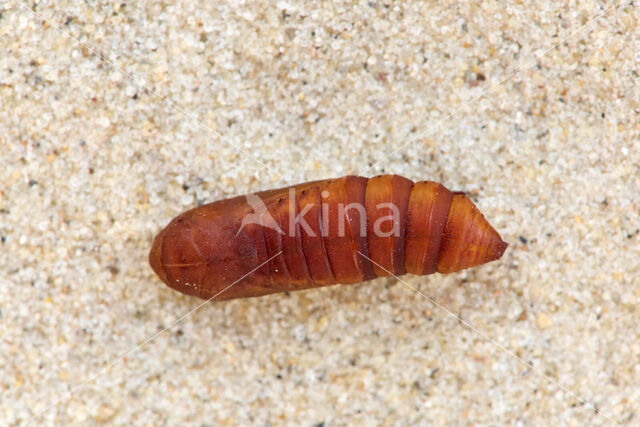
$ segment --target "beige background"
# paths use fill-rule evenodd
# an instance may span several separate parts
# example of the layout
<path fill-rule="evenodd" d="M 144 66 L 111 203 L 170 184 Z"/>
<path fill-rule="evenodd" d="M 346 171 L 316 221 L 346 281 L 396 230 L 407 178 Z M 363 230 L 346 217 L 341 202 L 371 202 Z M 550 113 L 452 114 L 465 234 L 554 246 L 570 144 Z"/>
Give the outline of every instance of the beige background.
<path fill-rule="evenodd" d="M 11 1 L 0 2 L 0 420 L 10 425 L 62 424 L 213 425 L 440 425 L 637 424 L 640 418 L 640 119 L 640 6 L 635 2 L 492 2 L 205 2 Z M 435 303 L 393 279 L 203 306 L 166 331 L 156 334 L 201 303 L 164 287 L 147 266 L 151 238 L 172 217 L 197 203 L 298 182 L 353 173 L 369 176 L 384 172 L 440 181 L 453 190 L 466 190 L 511 246 L 501 261 L 454 275 L 402 278 Z"/>

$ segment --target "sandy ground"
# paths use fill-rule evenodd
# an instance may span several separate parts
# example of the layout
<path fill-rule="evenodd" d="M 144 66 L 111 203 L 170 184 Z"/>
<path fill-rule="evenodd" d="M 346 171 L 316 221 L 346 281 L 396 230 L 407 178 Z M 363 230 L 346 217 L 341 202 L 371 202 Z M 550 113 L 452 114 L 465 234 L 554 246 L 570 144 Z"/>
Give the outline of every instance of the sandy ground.
<path fill-rule="evenodd" d="M 7 0 L 0 2 L 0 420 L 2 425 L 390 425 L 631 425 L 640 423 L 640 5 L 636 2 L 379 2 L 141 2 Z M 204 306 L 163 286 L 148 267 L 147 255 L 153 235 L 179 212 L 200 203 L 257 190 L 351 173 L 372 176 L 383 172 L 440 181 L 453 190 L 465 190 L 511 245 L 501 261 L 452 275 L 391 279 Z"/>

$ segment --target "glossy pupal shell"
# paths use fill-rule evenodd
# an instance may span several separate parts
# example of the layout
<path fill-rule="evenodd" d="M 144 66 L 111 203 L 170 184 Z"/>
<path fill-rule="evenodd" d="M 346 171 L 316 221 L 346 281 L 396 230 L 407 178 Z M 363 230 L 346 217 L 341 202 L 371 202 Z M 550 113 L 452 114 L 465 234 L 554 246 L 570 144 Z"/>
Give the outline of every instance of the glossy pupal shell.
<path fill-rule="evenodd" d="M 358 283 L 382 276 L 414 274 L 450 273 L 499 259 L 508 246 L 464 193 L 453 193 L 440 184 L 429 181 L 415 182 L 397 175 L 381 175 L 369 179 L 357 176 L 311 182 L 219 201 L 194 208 L 176 217 L 155 237 L 149 257 L 150 265 L 163 282 L 181 292 L 207 299 L 225 300 L 329 285 Z"/>

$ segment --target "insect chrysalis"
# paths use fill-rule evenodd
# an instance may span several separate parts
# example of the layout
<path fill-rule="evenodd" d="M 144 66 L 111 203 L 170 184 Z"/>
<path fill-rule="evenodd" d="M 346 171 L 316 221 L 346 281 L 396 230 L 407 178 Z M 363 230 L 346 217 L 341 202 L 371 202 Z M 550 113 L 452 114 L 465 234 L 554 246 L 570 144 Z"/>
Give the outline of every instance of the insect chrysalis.
<path fill-rule="evenodd" d="M 155 237 L 149 257 L 151 267 L 167 285 L 183 293 L 208 299 L 214 296 L 216 300 L 258 296 L 272 293 L 311 288 L 339 283 L 351 284 L 389 275 L 450 273 L 499 259 L 508 246 L 464 193 L 450 191 L 438 183 L 427 181 L 415 182 L 397 175 L 381 175 L 369 179 L 357 176 L 311 182 L 218 201 L 192 209 L 176 217 Z"/>

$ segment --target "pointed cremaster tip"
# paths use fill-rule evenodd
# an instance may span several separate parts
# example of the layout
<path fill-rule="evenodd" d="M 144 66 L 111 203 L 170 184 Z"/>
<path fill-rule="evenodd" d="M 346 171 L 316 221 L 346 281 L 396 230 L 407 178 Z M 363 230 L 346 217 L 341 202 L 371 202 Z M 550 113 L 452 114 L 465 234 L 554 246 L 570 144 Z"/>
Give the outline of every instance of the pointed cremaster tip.
<path fill-rule="evenodd" d="M 472 267 L 496 260 L 502 257 L 508 245 L 484 217 L 469 198 L 462 194 L 455 194 L 453 198 L 443 235 L 438 262 L 437 271 L 441 273 L 449 273 Z"/>

